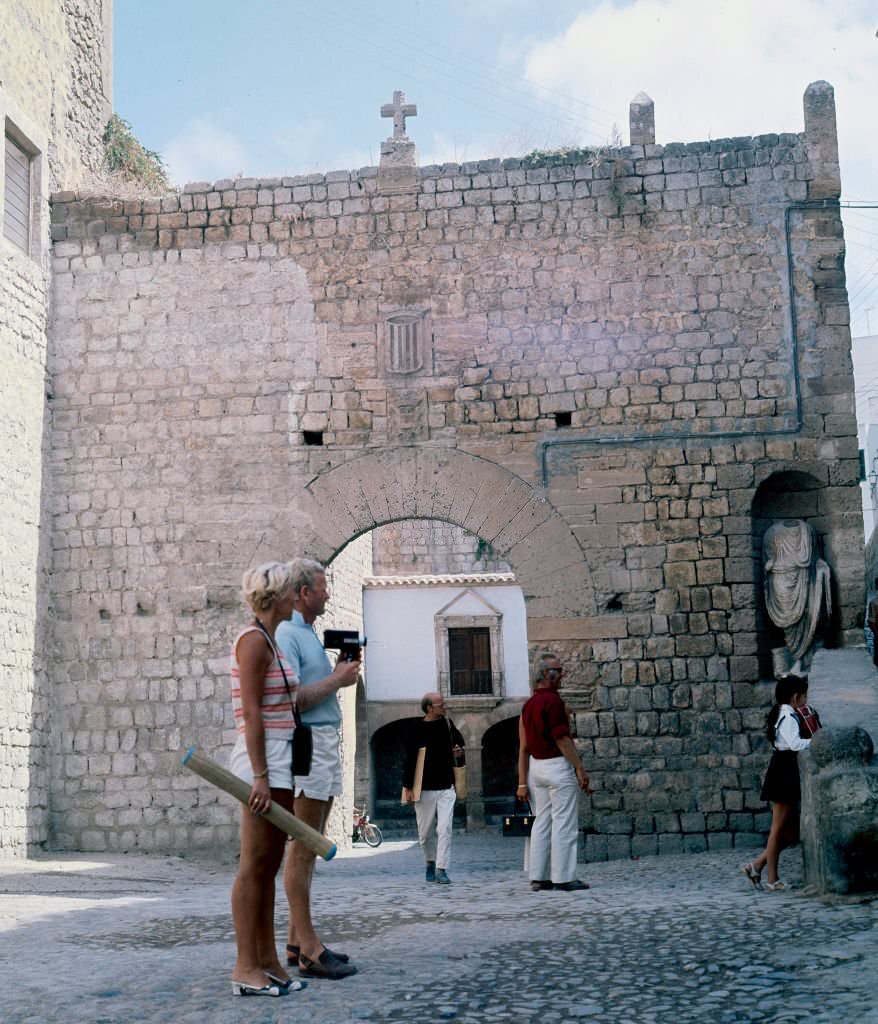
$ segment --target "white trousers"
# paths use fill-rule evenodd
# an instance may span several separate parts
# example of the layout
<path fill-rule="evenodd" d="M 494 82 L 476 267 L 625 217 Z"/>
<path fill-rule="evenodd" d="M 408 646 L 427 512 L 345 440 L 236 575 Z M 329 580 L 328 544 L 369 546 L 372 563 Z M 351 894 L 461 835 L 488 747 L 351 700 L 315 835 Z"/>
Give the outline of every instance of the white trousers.
<path fill-rule="evenodd" d="M 530 757 L 529 762 L 528 789 L 535 815 L 529 843 L 528 870 L 530 880 L 549 880 L 556 884 L 573 881 L 576 876 L 578 834 L 578 798 L 579 788 L 573 766 L 564 758 L 537 759 Z"/>
<path fill-rule="evenodd" d="M 426 861 L 435 861 L 437 869 L 446 869 L 450 866 L 453 817 L 456 794 L 453 786 L 445 790 L 422 790 L 421 797 L 415 804 L 415 808 L 419 841 Z"/>

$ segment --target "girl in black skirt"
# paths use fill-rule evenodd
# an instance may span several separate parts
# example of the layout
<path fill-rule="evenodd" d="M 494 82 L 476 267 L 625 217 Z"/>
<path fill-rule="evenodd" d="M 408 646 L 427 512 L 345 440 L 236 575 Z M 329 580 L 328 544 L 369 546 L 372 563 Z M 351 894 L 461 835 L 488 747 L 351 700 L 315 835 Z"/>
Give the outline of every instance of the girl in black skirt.
<path fill-rule="evenodd" d="M 764 889 L 772 892 L 785 890 L 786 886 L 778 877 L 778 863 L 781 850 L 789 844 L 786 837 L 795 826 L 800 798 L 800 787 L 797 752 L 808 747 L 811 741 L 800 736 L 799 722 L 794 710 L 806 703 L 808 683 L 807 678 L 790 675 L 776 683 L 775 702 L 767 717 L 766 734 L 774 749 L 762 787 L 761 799 L 772 802 L 772 819 L 766 849 L 750 863 L 743 865 L 741 869 L 756 889 L 762 888 L 761 871 L 767 865 L 769 877 Z"/>

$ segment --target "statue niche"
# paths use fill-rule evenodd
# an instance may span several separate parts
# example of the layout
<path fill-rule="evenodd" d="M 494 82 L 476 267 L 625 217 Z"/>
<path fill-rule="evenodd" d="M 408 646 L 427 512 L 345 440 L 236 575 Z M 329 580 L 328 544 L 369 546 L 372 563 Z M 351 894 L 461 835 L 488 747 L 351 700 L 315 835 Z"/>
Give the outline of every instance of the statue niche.
<path fill-rule="evenodd" d="M 781 678 L 789 674 L 806 675 L 813 656 L 815 637 L 824 607 L 827 616 L 831 613 L 830 567 L 819 555 L 817 534 L 809 523 L 801 519 L 787 519 L 774 522 L 766 532 L 763 541 L 764 589 L 767 613 L 772 622 L 784 632 L 785 646 L 772 649 L 772 659 L 775 678 Z"/>

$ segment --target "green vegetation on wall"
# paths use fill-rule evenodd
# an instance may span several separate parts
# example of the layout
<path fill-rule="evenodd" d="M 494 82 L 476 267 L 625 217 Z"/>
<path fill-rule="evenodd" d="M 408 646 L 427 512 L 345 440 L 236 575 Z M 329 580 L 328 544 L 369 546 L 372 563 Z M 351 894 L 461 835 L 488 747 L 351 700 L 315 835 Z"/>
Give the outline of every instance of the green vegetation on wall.
<path fill-rule="evenodd" d="M 139 184 L 150 191 L 158 193 L 171 190 L 172 186 L 169 181 L 160 154 L 143 147 L 135 137 L 130 124 L 114 113 L 108 122 L 103 137 L 105 147 L 105 165 L 107 170 L 114 174 L 119 174 L 126 181 Z"/>

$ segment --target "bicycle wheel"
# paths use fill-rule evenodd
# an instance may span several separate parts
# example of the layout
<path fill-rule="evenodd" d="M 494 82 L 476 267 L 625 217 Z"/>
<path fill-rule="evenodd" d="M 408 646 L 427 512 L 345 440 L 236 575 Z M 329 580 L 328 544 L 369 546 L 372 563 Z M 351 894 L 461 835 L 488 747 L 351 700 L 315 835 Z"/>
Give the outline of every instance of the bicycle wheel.
<path fill-rule="evenodd" d="M 378 847 L 383 840 L 383 836 L 379 827 L 371 822 L 362 827 L 363 838 L 369 847 Z"/>

